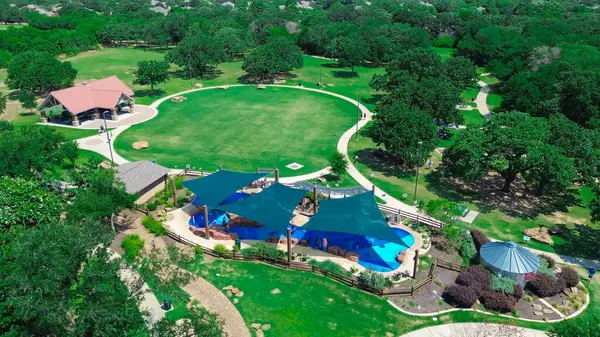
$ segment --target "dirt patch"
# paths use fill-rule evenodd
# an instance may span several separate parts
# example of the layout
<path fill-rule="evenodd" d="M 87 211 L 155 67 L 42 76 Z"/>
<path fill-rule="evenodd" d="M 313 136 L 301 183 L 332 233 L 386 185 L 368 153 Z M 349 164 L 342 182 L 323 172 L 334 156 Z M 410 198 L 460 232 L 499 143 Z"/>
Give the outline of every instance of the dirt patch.
<path fill-rule="evenodd" d="M 586 223 L 586 219 L 582 218 L 579 218 L 571 216 L 562 212 L 558 211 L 554 212 L 550 215 L 543 215 L 541 218 L 545 221 L 555 224 L 571 224 L 573 223 L 582 224 Z"/>

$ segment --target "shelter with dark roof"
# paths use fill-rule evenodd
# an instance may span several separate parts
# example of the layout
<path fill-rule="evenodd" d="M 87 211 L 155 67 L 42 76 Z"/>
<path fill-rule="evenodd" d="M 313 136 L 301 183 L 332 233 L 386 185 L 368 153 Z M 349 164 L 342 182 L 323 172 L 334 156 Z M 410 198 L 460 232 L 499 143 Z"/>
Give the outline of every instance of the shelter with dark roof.
<path fill-rule="evenodd" d="M 72 120 L 73 126 L 80 126 L 80 119 L 89 119 L 93 120 L 101 117 L 100 113 L 109 112 L 112 120 L 117 120 L 119 111 L 134 113 L 134 102 L 133 98 L 134 92 L 129 88 L 115 76 L 114 76 L 90 82 L 84 82 L 69 88 L 50 92 L 48 96 L 42 103 L 39 108 L 41 115 L 41 123 L 47 123 L 48 119 L 53 117 Z"/>
<path fill-rule="evenodd" d="M 490 242 L 482 246 L 480 250 L 481 263 L 486 267 L 499 276 L 511 279 L 522 285 L 531 278 L 540 266 L 540 260 L 535 254 L 511 241 L 512 242 Z"/>
<path fill-rule="evenodd" d="M 124 182 L 126 190 L 129 194 L 135 194 L 139 197 L 137 202 L 140 203 L 147 201 L 159 191 L 165 188 L 168 181 L 168 177 L 169 169 L 149 161 L 137 161 L 123 164 L 117 167 L 117 178 Z"/>

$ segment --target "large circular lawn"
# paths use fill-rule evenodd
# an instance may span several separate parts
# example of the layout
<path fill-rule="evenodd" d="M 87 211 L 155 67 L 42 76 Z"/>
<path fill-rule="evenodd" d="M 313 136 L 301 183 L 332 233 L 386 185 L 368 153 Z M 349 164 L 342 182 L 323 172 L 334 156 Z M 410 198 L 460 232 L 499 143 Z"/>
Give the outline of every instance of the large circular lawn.
<path fill-rule="evenodd" d="M 225 169 L 241 171 L 254 171 L 256 167 L 265 168 L 279 167 L 282 176 L 302 175 L 328 167 L 328 159 L 336 149 L 338 140 L 344 132 L 356 123 L 356 106 L 344 100 L 327 94 L 285 87 L 269 87 L 264 91 L 252 86 L 239 87 L 231 87 L 227 90 L 217 89 L 206 89 L 184 95 L 187 99 L 182 102 L 165 101 L 158 107 L 159 113 L 155 118 L 144 123 L 132 126 L 117 137 L 115 141 L 116 152 L 128 160 L 156 159 L 159 164 L 172 168 L 184 168 L 186 161 L 194 168 L 215 171 L 221 164 Z M 131 143 L 141 140 L 149 141 L 149 148 L 144 150 L 132 150 Z M 301 164 L 302 168 L 294 170 L 285 167 L 293 163 Z"/>

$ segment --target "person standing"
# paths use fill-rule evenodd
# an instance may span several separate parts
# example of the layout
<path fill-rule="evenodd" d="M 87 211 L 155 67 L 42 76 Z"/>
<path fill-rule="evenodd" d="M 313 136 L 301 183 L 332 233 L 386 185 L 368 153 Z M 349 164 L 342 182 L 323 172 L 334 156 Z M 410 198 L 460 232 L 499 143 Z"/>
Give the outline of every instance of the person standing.
<path fill-rule="evenodd" d="M 323 238 L 323 243 L 322 248 L 323 246 L 323 251 L 327 252 L 327 247 L 328 245 L 326 237 Z"/>
<path fill-rule="evenodd" d="M 315 247 L 318 251 L 320 247 L 320 238 L 321 237 L 317 236 L 315 242 Z"/>
<path fill-rule="evenodd" d="M 188 161 L 185 166 L 185 175 L 186 173 L 187 175 L 190 170 L 190 165 Z"/>

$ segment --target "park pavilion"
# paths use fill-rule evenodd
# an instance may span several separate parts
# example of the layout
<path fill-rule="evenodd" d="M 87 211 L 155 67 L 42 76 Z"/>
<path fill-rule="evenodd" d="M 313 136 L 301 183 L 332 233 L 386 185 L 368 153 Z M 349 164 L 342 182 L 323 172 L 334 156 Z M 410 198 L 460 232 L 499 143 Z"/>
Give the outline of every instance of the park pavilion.
<path fill-rule="evenodd" d="M 72 121 L 72 126 L 79 126 L 82 119 L 89 119 L 94 120 L 99 118 L 110 111 L 111 120 L 118 120 L 118 112 L 125 112 L 134 113 L 134 101 L 132 97 L 135 93 L 115 76 L 110 77 L 90 82 L 84 82 L 69 88 L 50 92 L 48 96 L 42 103 L 39 108 L 42 123 L 47 123 L 49 118 L 54 118 L 61 121 Z"/>

